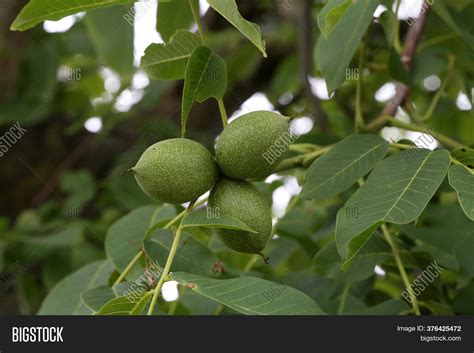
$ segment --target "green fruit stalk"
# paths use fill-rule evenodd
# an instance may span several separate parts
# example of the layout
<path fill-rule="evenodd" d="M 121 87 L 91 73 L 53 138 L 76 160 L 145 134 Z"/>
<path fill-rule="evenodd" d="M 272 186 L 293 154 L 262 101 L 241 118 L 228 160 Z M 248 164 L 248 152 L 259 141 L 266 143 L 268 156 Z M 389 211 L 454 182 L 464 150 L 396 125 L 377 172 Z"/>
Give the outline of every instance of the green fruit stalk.
<path fill-rule="evenodd" d="M 156 200 L 173 204 L 179 204 L 195 200 L 200 196 L 212 188 L 218 178 L 219 174 L 215 160 L 211 153 L 202 145 L 192 140 L 181 138 L 176 138 L 159 142 L 151 146 L 144 152 L 135 166 L 131 169 L 141 189 L 150 197 Z"/>
<path fill-rule="evenodd" d="M 208 205 L 218 213 L 231 216 L 240 220 L 246 224 L 257 233 L 253 233 L 245 231 L 222 229 L 216 231 L 222 241 L 230 248 L 239 252 L 255 254 L 260 254 L 268 242 L 272 234 L 272 225 L 271 208 L 260 191 L 249 182 L 222 177 L 216 184 L 212 190 L 209 197 Z"/>
<path fill-rule="evenodd" d="M 285 157 L 289 149 L 292 138 L 289 132 L 289 118 L 276 113 L 265 111 L 259 111 L 246 114 L 240 117 L 227 126 L 219 137 L 216 148 L 216 156 L 217 162 L 222 173 L 228 177 L 241 180 L 256 179 L 258 180 L 267 177 Z"/>

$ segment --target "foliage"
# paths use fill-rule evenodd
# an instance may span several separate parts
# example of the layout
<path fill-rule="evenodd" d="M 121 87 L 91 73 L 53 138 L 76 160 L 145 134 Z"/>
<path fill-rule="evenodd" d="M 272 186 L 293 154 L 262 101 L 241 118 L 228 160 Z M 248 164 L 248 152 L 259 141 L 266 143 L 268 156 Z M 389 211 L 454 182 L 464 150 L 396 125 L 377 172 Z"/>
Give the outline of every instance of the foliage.
<path fill-rule="evenodd" d="M 437 0 L 433 6 L 425 4 L 415 18 L 397 20 L 397 6 L 386 0 L 260 1 L 208 0 L 207 14 L 201 13 L 196 0 L 158 1 L 157 29 L 164 43 L 151 43 L 138 63 L 134 60 L 133 23 L 155 8 L 125 0 L 84 0 L 50 1 L 30 0 L 11 22 L 11 29 L 30 39 L 19 55 L 0 40 L 0 60 L 19 60 L 13 83 L 0 98 L 0 123 L 6 132 L 16 122 L 27 130 L 19 142 L 26 152 L 14 155 L 19 146 L 1 143 L 1 163 L 13 163 L 3 169 L 18 192 L 32 199 L 12 202 L 15 213 L 0 218 L 0 241 L 1 311 L 15 303 L 15 313 L 121 315 L 199 315 L 203 314 L 298 315 L 350 314 L 472 314 L 474 310 L 474 119 L 469 98 L 474 80 L 474 29 L 473 25 L 474 3 Z M 275 234 L 264 251 L 268 264 L 258 255 L 241 254 L 226 248 L 216 235 L 216 229 L 255 231 L 237 217 L 209 215 L 205 197 L 189 205 L 160 204 L 144 196 L 131 175 L 120 175 L 134 164 L 147 146 L 167 138 L 185 136 L 211 147 L 228 120 L 227 111 L 247 113 L 246 100 L 258 91 L 283 115 L 292 117 L 294 131 L 309 116 L 314 123 L 309 131 L 292 136 L 289 155 L 266 181 L 253 181 L 268 201 L 273 202 Z M 92 163 L 69 153 L 64 164 L 58 162 L 70 148 L 64 141 L 84 139 Z M 49 33 L 37 25 L 70 16 L 76 23 L 65 33 Z M 435 264 L 443 269 L 417 294 L 413 294 L 415 280 Z M 81 129 L 86 119 L 101 116 L 104 126 L 92 139 Z M 169 302 L 161 286 L 177 284 L 179 297 Z M 389 82 L 397 88 L 391 98 L 384 100 L 381 88 Z M 46 150 L 54 164 L 29 166 L 34 160 L 46 159 Z M 21 168 L 34 179 L 22 182 L 14 171 Z M 277 198 L 283 193 L 288 196 L 288 206 Z M 121 104 L 128 96 L 133 103 L 124 108 Z M 374 19 L 375 9 L 386 9 Z M 38 184 L 46 190 L 36 195 Z"/>

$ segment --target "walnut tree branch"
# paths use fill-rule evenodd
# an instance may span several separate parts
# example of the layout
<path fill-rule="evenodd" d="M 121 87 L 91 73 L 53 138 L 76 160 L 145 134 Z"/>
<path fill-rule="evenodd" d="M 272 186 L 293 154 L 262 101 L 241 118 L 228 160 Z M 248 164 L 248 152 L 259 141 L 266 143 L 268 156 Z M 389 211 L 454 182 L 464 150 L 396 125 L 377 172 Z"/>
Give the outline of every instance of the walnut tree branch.
<path fill-rule="evenodd" d="M 405 38 L 404 48 L 401 54 L 401 61 L 407 71 L 412 69 L 417 47 L 422 36 L 430 9 L 429 7 L 425 7 L 420 15 L 408 31 Z M 380 115 L 367 126 L 367 131 L 374 131 L 385 125 L 387 122 L 387 117 L 394 116 L 398 108 L 406 99 L 410 93 L 409 87 L 404 84 L 398 83 L 395 96 L 388 102 Z"/>
<path fill-rule="evenodd" d="M 312 106 L 314 112 L 315 120 L 319 129 L 323 132 L 327 131 L 328 125 L 327 118 L 321 108 L 320 100 L 313 94 L 309 78 L 312 74 L 313 68 L 313 44 L 314 30 L 311 7 L 312 5 L 312 0 L 302 0 L 299 5 L 297 18 L 298 22 L 299 39 L 298 42 L 300 65 L 300 71 L 306 97 Z"/>

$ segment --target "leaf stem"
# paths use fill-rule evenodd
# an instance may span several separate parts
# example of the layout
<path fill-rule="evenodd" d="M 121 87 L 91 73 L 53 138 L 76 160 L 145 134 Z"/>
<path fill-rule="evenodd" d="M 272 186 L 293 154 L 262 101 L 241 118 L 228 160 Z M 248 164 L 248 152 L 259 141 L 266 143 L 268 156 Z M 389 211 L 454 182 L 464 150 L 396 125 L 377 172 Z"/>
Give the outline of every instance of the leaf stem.
<path fill-rule="evenodd" d="M 136 255 L 130 262 L 123 271 L 113 284 L 114 285 L 115 285 L 121 282 L 129 273 L 134 266 L 139 260 L 142 256 L 143 255 L 143 251 L 141 249 Z"/>
<path fill-rule="evenodd" d="M 386 118 L 388 123 L 392 126 L 428 134 L 433 135 L 437 139 L 443 144 L 450 147 L 455 148 L 461 148 L 465 147 L 463 144 L 450 138 L 450 137 L 444 135 L 436 131 L 433 131 L 428 128 L 423 127 L 410 123 L 406 123 L 388 116 Z"/>
<path fill-rule="evenodd" d="M 305 155 L 304 156 L 303 162 L 303 166 L 308 167 L 315 159 L 329 151 L 332 146 L 326 146 L 328 147 L 324 147 L 316 151 L 309 153 Z"/>
<path fill-rule="evenodd" d="M 421 315 L 417 298 L 409 289 L 410 287 L 410 282 L 407 274 L 401 259 L 399 251 L 396 245 L 386 224 L 383 224 L 381 227 L 383 233 L 392 250 L 392 253 L 394 257 L 405 287 L 409 294 L 411 298 L 411 304 L 416 315 Z"/>
<path fill-rule="evenodd" d="M 155 307 L 162 287 L 165 281 L 168 277 L 174 258 L 180 242 L 182 231 L 182 224 L 180 224 L 177 229 L 175 233 L 173 242 L 164 268 L 157 285 L 156 286 L 153 291 L 153 296 L 148 310 L 147 315 L 152 315 Z M 191 202 L 183 215 L 186 216 L 190 212 L 191 212 L 194 206 L 195 202 Z"/>
<path fill-rule="evenodd" d="M 244 269 L 244 272 L 248 272 L 253 266 L 260 256 L 259 254 L 255 254 L 251 257 L 250 261 L 247 264 Z"/>
<path fill-rule="evenodd" d="M 441 86 L 433 97 L 433 98 L 426 112 L 421 119 L 421 120 L 425 121 L 429 119 L 432 115 L 442 95 L 445 91 L 448 82 L 449 82 L 452 75 L 452 70 L 454 66 L 455 56 L 450 54 L 448 60 L 448 67 L 446 76 Z"/>
<path fill-rule="evenodd" d="M 346 283 L 344 287 L 341 296 L 341 298 L 338 310 L 338 315 L 343 315 L 346 301 L 349 291 L 351 284 L 352 283 Z"/>
<path fill-rule="evenodd" d="M 316 158 L 326 153 L 333 146 L 327 146 L 323 147 L 320 147 L 318 150 L 304 154 L 294 157 L 288 158 L 284 160 L 275 168 L 274 172 L 276 173 L 296 168 L 305 168 L 309 166 Z"/>
<path fill-rule="evenodd" d="M 289 146 L 289 150 L 304 154 L 312 152 L 320 148 L 320 146 L 308 143 L 298 143 L 296 144 L 292 144 Z"/>
<path fill-rule="evenodd" d="M 222 98 L 218 98 L 220 99 L 217 99 L 219 110 L 221 117 L 222 122 L 224 129 L 228 124 L 228 118 L 224 103 Z"/>
<path fill-rule="evenodd" d="M 415 147 L 416 149 L 416 146 L 413 146 L 405 144 L 395 143 L 391 143 L 391 147 L 399 149 L 405 149 L 403 150 L 413 148 Z"/>
<path fill-rule="evenodd" d="M 363 62 L 365 51 L 365 39 L 361 44 L 358 62 L 358 66 L 359 74 L 356 84 L 355 117 L 355 131 L 359 131 L 359 130 L 364 128 L 365 123 L 362 112 L 362 82 Z"/>
<path fill-rule="evenodd" d="M 140 250 L 137 254 L 130 262 L 114 283 L 113 285 L 115 285 L 121 282 L 128 274 L 143 254 L 143 250 Z M 176 216 L 165 225 L 164 224 L 163 229 L 166 229 L 170 227 L 183 217 L 186 213 L 186 209 Z M 195 203 L 194 207 L 197 207 L 203 204 L 207 201 L 207 198 L 204 198 L 204 199 L 196 203 Z M 151 218 L 154 219 L 154 216 Z M 151 229 L 152 225 L 150 225 Z"/>
<path fill-rule="evenodd" d="M 204 32 L 201 21 L 200 20 L 200 16 L 197 10 L 194 5 L 193 1 L 192 0 L 188 0 L 189 5 L 191 9 L 194 19 L 198 28 L 198 31 L 203 45 L 206 45 L 206 42 Z"/>
<path fill-rule="evenodd" d="M 394 26 L 393 31 L 394 40 L 393 45 L 398 54 L 399 53 L 400 53 L 402 49 L 401 50 L 400 37 L 400 22 L 398 18 L 399 11 L 401 4 L 401 0 L 397 0 L 395 14 L 395 18 L 393 26 Z"/>

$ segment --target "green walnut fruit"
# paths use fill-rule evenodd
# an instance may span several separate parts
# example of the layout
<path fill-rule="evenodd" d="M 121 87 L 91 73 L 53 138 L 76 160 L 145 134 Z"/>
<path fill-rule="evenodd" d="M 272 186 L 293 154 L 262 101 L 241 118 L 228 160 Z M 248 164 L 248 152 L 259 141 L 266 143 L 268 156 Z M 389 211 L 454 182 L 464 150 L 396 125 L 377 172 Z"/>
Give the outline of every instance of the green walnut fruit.
<path fill-rule="evenodd" d="M 144 152 L 135 166 L 131 169 L 141 189 L 150 197 L 156 200 L 173 204 L 178 204 L 195 200 L 207 191 L 212 188 L 218 178 L 219 172 L 214 158 L 210 152 L 202 145 L 192 140 L 181 138 L 176 138 L 159 142 L 151 146 Z"/>
<path fill-rule="evenodd" d="M 241 180 L 254 179 L 262 179 L 268 176 L 285 157 L 292 142 L 292 137 L 289 132 L 289 118 L 276 113 L 265 111 L 258 111 L 246 114 L 240 117 L 227 126 L 220 136 L 216 146 L 216 156 L 217 162 L 222 173 L 227 176 L 232 178 Z"/>
<path fill-rule="evenodd" d="M 215 185 L 210 194 L 208 202 L 208 206 L 218 215 L 218 214 L 231 216 L 240 220 L 246 224 L 257 233 L 236 230 L 222 229 L 218 229 L 217 233 L 222 241 L 230 248 L 239 252 L 255 254 L 260 254 L 269 240 L 272 234 L 272 225 L 271 208 L 260 191 L 249 182 L 222 177 Z"/>

